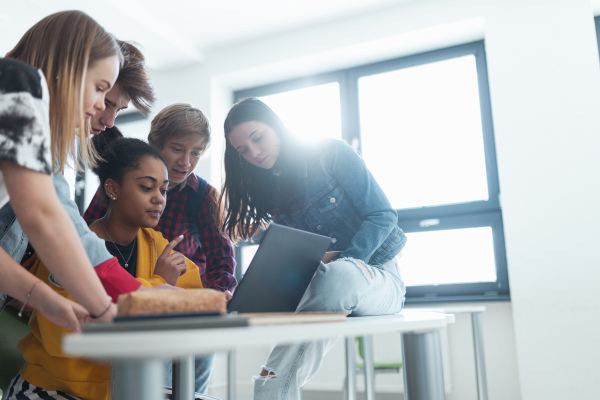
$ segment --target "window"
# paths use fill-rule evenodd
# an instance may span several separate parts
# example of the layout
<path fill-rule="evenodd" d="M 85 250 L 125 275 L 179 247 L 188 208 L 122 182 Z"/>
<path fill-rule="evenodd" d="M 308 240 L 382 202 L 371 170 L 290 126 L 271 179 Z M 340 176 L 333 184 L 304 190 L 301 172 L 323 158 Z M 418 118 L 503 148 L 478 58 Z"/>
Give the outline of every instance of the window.
<path fill-rule="evenodd" d="M 600 49 L 600 16 L 596 16 L 598 17 L 595 17 L 596 34 L 597 38 L 598 46 Z"/>
<path fill-rule="evenodd" d="M 509 290 L 493 131 L 484 45 L 482 41 L 311 77 L 235 92 L 235 98 L 254 96 L 262 99 L 276 111 L 292 131 L 305 135 L 309 132 L 320 137 L 340 137 L 352 145 L 361 155 L 399 214 L 399 226 L 407 233 L 408 241 L 401 259 L 401 269 L 407 288 L 407 303 L 474 300 L 509 300 Z M 247 268 L 251 255 L 239 251 L 240 265 Z"/>

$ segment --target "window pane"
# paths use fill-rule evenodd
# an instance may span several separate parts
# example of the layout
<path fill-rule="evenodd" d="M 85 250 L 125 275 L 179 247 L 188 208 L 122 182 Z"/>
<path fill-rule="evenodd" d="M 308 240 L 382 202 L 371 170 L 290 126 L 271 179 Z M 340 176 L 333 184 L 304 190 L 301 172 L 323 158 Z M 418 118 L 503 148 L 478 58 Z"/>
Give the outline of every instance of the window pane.
<path fill-rule="evenodd" d="M 236 268 L 241 268 L 241 275 L 243 276 L 246 272 L 254 256 L 258 249 L 259 245 L 257 243 L 252 245 L 244 245 L 240 247 L 241 253 L 241 260 L 235 260 L 239 263 Z"/>
<path fill-rule="evenodd" d="M 403 249 L 400 261 L 402 277 L 407 286 L 486 282 L 495 282 L 497 278 L 494 253 L 492 229 L 487 227 L 407 233 L 408 245 Z"/>
<path fill-rule="evenodd" d="M 328 137 L 342 139 L 341 127 L 340 104 L 339 85 L 336 81 L 328 84 L 319 85 L 281 93 L 260 97 L 283 121 L 286 126 L 303 141 L 309 142 Z"/>
<path fill-rule="evenodd" d="M 410 208 L 467 202 L 488 199 L 488 193 L 475 56 L 470 55 L 359 78 L 359 93 L 362 151 L 365 161 L 396 209 Z"/>

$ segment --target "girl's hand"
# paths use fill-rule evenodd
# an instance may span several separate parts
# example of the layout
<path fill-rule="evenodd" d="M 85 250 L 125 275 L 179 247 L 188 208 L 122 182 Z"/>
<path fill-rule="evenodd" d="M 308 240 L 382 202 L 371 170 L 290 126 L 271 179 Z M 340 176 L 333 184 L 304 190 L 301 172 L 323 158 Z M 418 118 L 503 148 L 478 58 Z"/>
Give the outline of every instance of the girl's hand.
<path fill-rule="evenodd" d="M 342 252 L 333 251 L 335 252 L 326 252 L 322 260 L 323 263 L 326 264 L 338 258 L 341 253 Z"/>
<path fill-rule="evenodd" d="M 171 285 L 176 285 L 178 278 L 187 271 L 187 266 L 185 262 L 185 258 L 181 253 L 177 252 L 171 253 L 176 245 L 180 243 L 183 239 L 183 234 L 170 242 L 159 257 L 157 261 L 154 273 L 162 277 L 165 281 Z"/>
<path fill-rule="evenodd" d="M 85 308 L 80 305 L 61 296 L 55 292 L 43 282 L 31 295 L 31 304 L 46 318 L 50 321 L 60 326 L 75 332 L 81 332 L 81 323 L 89 314 Z"/>
<path fill-rule="evenodd" d="M 230 303 L 229 302 L 232 298 L 233 295 L 232 294 L 229 290 L 228 290 L 224 291 L 224 292 L 226 299 L 226 303 Z"/>

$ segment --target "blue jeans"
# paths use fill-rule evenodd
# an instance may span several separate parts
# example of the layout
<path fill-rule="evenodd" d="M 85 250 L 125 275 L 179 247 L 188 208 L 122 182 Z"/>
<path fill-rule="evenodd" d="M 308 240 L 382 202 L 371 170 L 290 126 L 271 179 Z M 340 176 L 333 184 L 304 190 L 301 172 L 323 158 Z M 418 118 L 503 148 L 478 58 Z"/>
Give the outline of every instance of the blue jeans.
<path fill-rule="evenodd" d="M 380 266 L 365 265 L 369 274 L 361 267 L 362 261 L 346 258 L 325 264 L 321 263 L 306 292 L 297 311 L 321 311 L 344 312 L 349 315 L 358 316 L 395 314 L 401 311 L 404 302 L 405 288 L 401 278 L 397 259 L 395 258 Z M 301 400 L 301 386 L 311 379 L 321 366 L 323 357 L 333 345 L 337 338 L 332 338 L 324 340 L 290 345 L 275 346 L 262 370 L 269 371 L 269 376 L 254 376 L 254 400 Z"/>
<path fill-rule="evenodd" d="M 206 394 L 207 389 L 209 382 L 210 376 L 214 365 L 215 353 L 197 358 L 195 358 L 195 392 L 197 393 Z M 172 363 L 168 362 L 166 366 L 166 386 L 172 387 Z"/>

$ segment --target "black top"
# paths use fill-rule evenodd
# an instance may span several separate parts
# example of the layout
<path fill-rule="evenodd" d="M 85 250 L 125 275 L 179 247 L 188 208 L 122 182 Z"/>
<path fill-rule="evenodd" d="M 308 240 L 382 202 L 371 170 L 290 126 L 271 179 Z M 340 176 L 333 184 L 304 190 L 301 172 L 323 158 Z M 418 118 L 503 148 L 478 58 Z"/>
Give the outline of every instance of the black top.
<path fill-rule="evenodd" d="M 118 259 L 119 264 L 129 273 L 134 277 L 136 277 L 137 253 L 137 239 L 133 239 L 135 240 L 129 244 L 125 246 L 120 245 L 112 242 L 106 241 L 105 242 L 106 247 L 109 252 Z M 129 265 L 126 268 L 125 264 Z"/>

